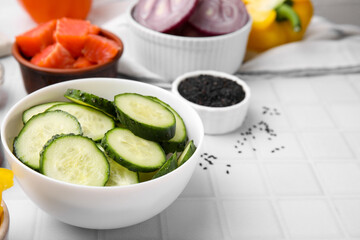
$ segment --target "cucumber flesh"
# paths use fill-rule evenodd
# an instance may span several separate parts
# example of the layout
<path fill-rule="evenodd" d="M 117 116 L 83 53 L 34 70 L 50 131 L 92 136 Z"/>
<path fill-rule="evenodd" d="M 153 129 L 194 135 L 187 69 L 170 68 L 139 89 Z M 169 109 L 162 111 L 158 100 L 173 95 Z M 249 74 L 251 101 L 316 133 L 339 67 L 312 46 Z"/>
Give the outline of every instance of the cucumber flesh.
<path fill-rule="evenodd" d="M 150 172 L 154 171 L 158 169 L 165 163 L 166 159 L 164 151 L 158 143 L 141 138 L 133 134 L 130 130 L 123 128 L 114 128 L 106 133 L 100 145 L 104 148 L 106 155 L 113 159 L 120 164 L 125 167 L 132 171 L 146 172 Z"/>
<path fill-rule="evenodd" d="M 87 106 L 92 107 L 105 113 L 111 117 L 117 120 L 117 116 L 115 108 L 112 102 L 104 98 L 97 96 L 93 94 L 89 93 L 76 89 L 67 89 L 67 90 L 64 95 L 67 98 L 73 102 Z"/>
<path fill-rule="evenodd" d="M 137 136 L 153 141 L 167 141 L 174 137 L 176 128 L 175 118 L 173 113 L 161 104 L 148 97 L 134 93 L 125 93 L 114 96 L 114 102 L 118 116 L 119 121 L 129 129 Z"/>
<path fill-rule="evenodd" d="M 104 186 L 108 180 L 110 171 L 109 164 L 105 155 L 96 145 L 91 139 L 80 135 L 68 134 L 70 135 L 57 135 L 47 142 L 40 155 L 40 172 L 49 177 L 62 181 L 79 185 L 96 186 Z"/>
<path fill-rule="evenodd" d="M 177 168 L 177 154 L 176 152 L 171 155 L 171 156 L 165 163 L 157 172 L 152 178 L 153 179 L 157 178 L 169 173 Z"/>
<path fill-rule="evenodd" d="M 28 166 L 38 171 L 40 164 L 40 153 L 43 147 L 47 141 L 57 134 L 68 134 L 66 133 L 82 134 L 81 126 L 77 119 L 73 116 L 63 111 L 57 110 L 58 111 L 47 112 L 41 113 L 34 116 L 28 120 L 14 141 L 14 152 L 15 156 Z"/>
<path fill-rule="evenodd" d="M 44 112 L 49 108 L 57 104 L 64 103 L 66 102 L 56 101 L 55 102 L 51 102 L 40 104 L 33 106 L 30 108 L 24 111 L 22 115 L 22 120 L 24 124 L 33 116 L 40 113 Z"/>
<path fill-rule="evenodd" d="M 109 163 L 110 167 L 110 173 L 109 178 L 105 186 L 121 186 L 139 183 L 139 176 L 138 172 L 134 172 L 129 170 L 118 163 L 109 157 L 105 154 Z M 101 145 L 97 144 L 98 148 L 102 151 L 104 151 Z"/>
<path fill-rule="evenodd" d="M 108 181 L 105 186 L 121 186 L 139 183 L 139 176 L 137 172 L 131 171 L 121 165 L 115 161 L 108 157 L 108 161 L 110 165 L 110 176 Z"/>
<path fill-rule="evenodd" d="M 193 140 L 192 140 L 188 142 L 184 150 L 180 155 L 178 159 L 178 167 L 185 163 L 193 154 L 195 152 L 196 148 L 195 144 L 194 144 Z"/>
<path fill-rule="evenodd" d="M 171 106 L 166 103 L 155 97 L 150 96 L 151 99 L 158 102 L 167 108 L 173 113 L 175 117 L 176 125 L 175 133 L 174 137 L 169 140 L 164 142 L 160 142 L 161 146 L 162 146 L 166 153 L 169 153 L 177 151 L 177 152 L 181 152 L 183 151 L 188 140 L 187 132 L 185 124 L 182 118 L 181 117 Z"/>
<path fill-rule="evenodd" d="M 100 141 L 103 137 L 106 132 L 111 129 L 115 127 L 115 121 L 110 117 L 102 112 L 90 107 L 74 103 L 68 103 L 64 104 L 59 104 L 52 107 L 46 111 L 61 110 L 67 112 L 77 118 L 81 125 L 83 131 L 83 135 L 88 137 L 96 141 Z"/>

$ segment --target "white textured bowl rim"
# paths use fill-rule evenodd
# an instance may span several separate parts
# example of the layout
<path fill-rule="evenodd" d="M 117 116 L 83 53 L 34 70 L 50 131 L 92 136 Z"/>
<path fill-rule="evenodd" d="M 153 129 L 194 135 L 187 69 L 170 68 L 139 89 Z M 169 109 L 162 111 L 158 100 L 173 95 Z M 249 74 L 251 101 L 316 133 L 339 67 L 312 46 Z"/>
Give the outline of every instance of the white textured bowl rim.
<path fill-rule="evenodd" d="M 171 94 L 171 92 L 161 88 L 154 85 L 149 84 L 126 79 L 108 78 L 102 78 L 92 78 L 76 79 L 50 85 L 35 91 L 29 94 L 20 100 L 14 105 L 9 109 L 5 116 L 1 125 L 0 133 L 1 137 L 1 142 L 2 146 L 7 153 L 13 158 L 18 161 L 18 165 L 25 169 L 25 171 L 30 171 L 34 174 L 46 181 L 53 183 L 80 189 L 86 189 L 100 191 L 112 191 L 112 189 L 140 188 L 144 187 L 148 184 L 152 184 L 157 181 L 161 181 L 166 175 L 171 174 L 178 170 L 178 168 L 171 172 L 165 175 L 158 178 L 134 184 L 119 186 L 90 186 L 74 184 L 62 181 L 48 177 L 34 170 L 27 166 L 17 159 L 8 147 L 4 136 L 5 130 L 5 126 L 13 110 L 17 108 L 22 104 L 27 101 L 28 98 L 46 91 L 52 88 L 57 88 L 57 86 L 70 84 L 72 82 L 91 81 L 95 81 L 100 79 L 104 80 L 115 81 L 124 81 L 128 82 L 132 84 L 145 85 L 143 84 L 156 88 L 161 89 L 161 91 L 165 91 Z M 200 117 L 197 112 L 193 108 L 189 108 L 190 111 L 194 111 L 195 116 L 199 119 L 201 125 L 199 142 L 197 144 L 197 148 L 203 144 L 204 132 L 204 128 L 201 121 Z M 171 95 L 176 98 L 180 101 L 184 100 L 173 94 Z M 187 164 L 187 160 L 183 165 Z"/>
<path fill-rule="evenodd" d="M 228 38 L 232 36 L 233 35 L 241 34 L 243 32 L 247 31 L 252 25 L 252 19 L 249 13 L 248 16 L 248 20 L 244 26 L 243 26 L 239 29 L 231 33 L 214 36 L 202 37 L 193 37 L 183 36 L 173 35 L 156 31 L 146 27 L 138 23 L 133 17 L 132 13 L 133 9 L 137 3 L 137 1 L 135 1 L 135 2 L 131 4 L 127 11 L 127 17 L 130 22 L 139 29 L 143 32 L 174 41 L 176 40 L 181 41 L 187 41 L 194 42 L 192 41 L 203 42 L 219 41 L 223 38 Z"/>
<path fill-rule="evenodd" d="M 251 96 L 251 92 L 249 87 L 246 83 L 245 81 L 234 75 L 223 72 L 210 70 L 198 70 L 196 71 L 188 72 L 177 77 L 172 84 L 172 92 L 184 99 L 185 101 L 195 108 L 200 109 L 202 109 L 211 112 L 217 112 L 228 111 L 232 109 L 238 108 L 246 104 L 246 102 L 250 101 Z M 178 92 L 178 87 L 181 82 L 187 78 L 192 77 L 198 76 L 201 75 L 209 75 L 214 76 L 221 77 L 234 81 L 242 87 L 245 93 L 245 98 L 241 101 L 240 102 L 233 105 L 222 107 L 215 107 L 200 105 L 190 101 L 181 95 L 179 91 Z"/>

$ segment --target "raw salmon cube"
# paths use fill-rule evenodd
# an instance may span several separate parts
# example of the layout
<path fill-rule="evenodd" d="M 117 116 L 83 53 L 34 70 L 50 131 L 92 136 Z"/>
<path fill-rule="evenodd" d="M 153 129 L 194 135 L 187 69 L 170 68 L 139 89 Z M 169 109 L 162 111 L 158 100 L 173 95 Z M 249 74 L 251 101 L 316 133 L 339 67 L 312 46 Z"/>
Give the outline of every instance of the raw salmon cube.
<path fill-rule="evenodd" d="M 79 56 L 81 57 L 78 57 L 75 61 L 73 65 L 73 68 L 82 68 L 94 65 L 94 64 L 89 61 L 88 59 L 83 56 Z"/>
<path fill-rule="evenodd" d="M 95 25 L 92 25 L 89 21 L 78 19 L 65 18 L 57 19 L 56 29 L 54 34 L 54 38 L 55 38 L 57 42 L 61 43 L 75 58 L 80 56 L 83 47 L 86 39 L 86 37 L 89 33 L 94 34 L 99 34 L 100 28 Z"/>
<path fill-rule="evenodd" d="M 31 60 L 31 63 L 35 64 L 41 67 L 56 68 L 71 68 L 75 60 L 72 56 L 69 51 L 60 44 L 59 43 L 55 43 L 47 47 L 39 53 L 34 56 Z"/>
<path fill-rule="evenodd" d="M 98 35 L 89 34 L 87 38 L 86 39 L 82 53 L 90 62 L 94 62 L 100 64 L 107 62 L 113 58 L 117 54 L 120 49 L 120 46 L 114 41 Z"/>
<path fill-rule="evenodd" d="M 16 36 L 16 42 L 24 56 L 29 57 L 31 57 L 38 53 L 45 48 L 54 42 L 53 35 L 54 32 L 56 27 L 56 20 L 52 20 L 45 23 L 41 24 L 34 28 L 20 35 Z"/>

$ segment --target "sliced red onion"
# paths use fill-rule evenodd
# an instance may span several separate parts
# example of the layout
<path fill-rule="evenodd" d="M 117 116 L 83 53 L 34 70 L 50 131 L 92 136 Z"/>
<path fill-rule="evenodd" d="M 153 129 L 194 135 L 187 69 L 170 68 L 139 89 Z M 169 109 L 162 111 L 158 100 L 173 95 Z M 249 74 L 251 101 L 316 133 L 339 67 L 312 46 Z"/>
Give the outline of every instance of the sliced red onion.
<path fill-rule="evenodd" d="M 188 20 L 193 11 L 194 10 L 198 0 L 140 0 L 136 5 L 133 12 L 133 16 L 136 21 L 142 25 L 153 30 L 161 32 L 167 32 L 172 30 L 176 28 Z"/>
<path fill-rule="evenodd" d="M 194 11 L 188 21 L 198 30 L 210 35 L 218 35 L 230 33 L 235 31 L 239 29 L 244 26 L 247 22 L 249 18 L 245 5 L 241 0 L 199 0 Z"/>

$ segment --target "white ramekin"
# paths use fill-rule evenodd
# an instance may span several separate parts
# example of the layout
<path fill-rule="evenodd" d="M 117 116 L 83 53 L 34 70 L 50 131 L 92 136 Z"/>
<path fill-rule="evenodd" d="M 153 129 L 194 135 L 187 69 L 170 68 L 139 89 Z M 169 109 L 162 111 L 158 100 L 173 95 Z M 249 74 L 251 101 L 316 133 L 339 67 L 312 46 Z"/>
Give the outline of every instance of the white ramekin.
<path fill-rule="evenodd" d="M 246 25 L 240 29 L 232 33 L 218 36 L 206 37 L 184 37 L 161 33 L 147 28 L 136 22 L 132 16 L 132 11 L 136 3 L 128 9 L 127 13 L 129 29 L 131 30 L 132 39 L 131 44 L 133 45 L 131 54 L 134 60 L 152 72 L 162 77 L 167 80 L 173 80 L 178 76 L 189 71 L 202 70 L 216 70 L 231 74 L 237 71 L 243 61 L 246 49 L 249 33 L 251 29 L 252 21 L 250 17 Z"/>
<path fill-rule="evenodd" d="M 175 80 L 172 84 L 172 91 L 175 95 L 179 96 L 183 99 L 195 109 L 198 113 L 203 123 L 204 127 L 204 132 L 207 134 L 225 134 L 235 130 L 241 126 L 245 119 L 250 102 L 251 92 L 249 86 L 245 82 L 234 75 L 217 71 L 202 70 L 190 72 L 183 74 L 177 78 Z M 213 107 L 203 106 L 192 102 L 183 97 L 179 92 L 178 89 L 179 84 L 184 80 L 190 77 L 198 76 L 200 75 L 210 75 L 214 76 L 221 77 L 234 81 L 240 85 L 241 85 L 245 93 L 245 98 L 240 102 L 234 105 L 225 107 Z"/>

